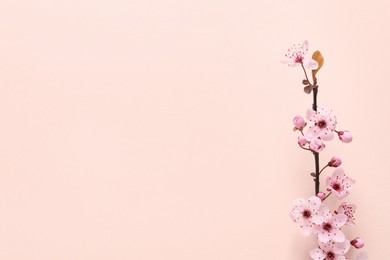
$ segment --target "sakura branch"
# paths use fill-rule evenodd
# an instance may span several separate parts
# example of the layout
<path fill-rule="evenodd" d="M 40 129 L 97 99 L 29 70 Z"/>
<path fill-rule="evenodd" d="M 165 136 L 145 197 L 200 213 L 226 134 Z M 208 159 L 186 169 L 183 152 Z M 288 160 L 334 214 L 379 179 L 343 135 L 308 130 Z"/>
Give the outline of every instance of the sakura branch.
<path fill-rule="evenodd" d="M 305 118 L 300 115 L 295 116 L 293 119 L 294 131 L 299 132 L 298 140 L 298 144 L 301 149 L 314 155 L 314 172 L 310 175 L 314 177 L 315 185 L 315 195 L 307 199 L 299 198 L 293 202 L 293 208 L 290 214 L 291 219 L 298 224 L 303 235 L 308 236 L 313 234 L 317 237 L 318 247 L 309 252 L 310 257 L 315 260 L 343 260 L 347 259 L 346 255 L 350 250 L 351 246 L 357 249 L 364 247 L 364 241 L 358 237 L 350 241 L 345 235 L 342 229 L 346 226 L 355 227 L 355 219 L 356 205 L 347 203 L 346 201 L 341 202 L 338 208 L 333 211 L 324 203 L 331 195 L 340 201 L 348 197 L 355 182 L 340 166 L 343 161 L 338 157 L 333 157 L 320 169 L 320 160 L 319 155 L 326 147 L 325 143 L 334 140 L 334 136 L 337 135 L 339 140 L 344 143 L 349 143 L 354 139 L 348 130 L 337 130 L 338 122 L 336 117 L 331 109 L 326 107 L 317 108 L 318 83 L 317 78 L 317 73 L 323 65 L 324 59 L 321 53 L 317 50 L 311 57 L 307 57 L 308 47 L 308 43 L 306 40 L 301 44 L 297 44 L 290 48 L 285 56 L 287 60 L 281 62 L 291 67 L 299 67 L 303 69 L 304 77 L 302 81 L 305 93 L 309 94 L 313 93 L 313 100 L 312 107 L 306 111 Z M 327 168 L 334 168 L 334 172 L 325 177 L 325 186 L 326 192 L 321 191 L 320 177 L 325 173 Z M 368 259 L 368 255 L 364 252 L 360 252 L 356 255 L 355 260 L 364 260 Z M 308 72 L 311 72 L 311 79 L 309 79 Z"/>

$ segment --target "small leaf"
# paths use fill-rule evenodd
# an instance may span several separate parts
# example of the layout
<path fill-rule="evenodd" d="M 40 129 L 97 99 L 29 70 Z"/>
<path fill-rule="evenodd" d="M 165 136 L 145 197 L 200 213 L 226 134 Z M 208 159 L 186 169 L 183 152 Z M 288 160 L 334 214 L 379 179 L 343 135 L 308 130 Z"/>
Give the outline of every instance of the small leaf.
<path fill-rule="evenodd" d="M 309 174 L 313 177 L 316 177 L 316 174 L 313 172 Z"/>
<path fill-rule="evenodd" d="M 313 53 L 312 57 L 318 64 L 318 68 L 316 70 L 312 70 L 313 75 L 315 76 L 318 71 L 320 70 L 324 63 L 324 59 L 320 51 L 317 50 L 317 51 Z"/>
<path fill-rule="evenodd" d="M 313 88 L 313 86 L 311 85 L 306 86 L 304 88 L 304 92 L 308 94 L 310 94 Z"/>
<path fill-rule="evenodd" d="M 303 85 L 307 85 L 311 83 L 306 79 L 303 79 L 302 82 Z"/>

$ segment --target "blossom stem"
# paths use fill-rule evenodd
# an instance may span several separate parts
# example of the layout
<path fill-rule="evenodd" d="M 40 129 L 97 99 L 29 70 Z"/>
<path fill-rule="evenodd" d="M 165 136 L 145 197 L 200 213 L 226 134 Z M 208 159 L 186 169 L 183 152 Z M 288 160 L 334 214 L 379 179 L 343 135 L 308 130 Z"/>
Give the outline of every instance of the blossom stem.
<path fill-rule="evenodd" d="M 328 164 L 322 168 L 319 173 L 319 176 L 321 174 L 323 170 L 329 166 Z"/>
<path fill-rule="evenodd" d="M 323 201 L 329 197 L 331 195 L 332 191 L 330 191 L 324 198 L 322 201 Z"/>
<path fill-rule="evenodd" d="M 320 189 L 320 183 L 319 178 L 320 174 L 319 165 L 319 153 L 313 151 L 315 163 L 315 176 L 316 174 L 315 181 L 315 194 L 318 194 Z M 318 87 L 317 87 L 313 89 L 313 100 L 312 109 L 315 111 L 317 111 L 317 101 Z"/>
<path fill-rule="evenodd" d="M 300 66 L 302 66 L 306 79 L 310 85 L 312 85 L 309 79 L 308 78 L 306 70 L 303 64 Z"/>
<path fill-rule="evenodd" d="M 313 150 L 311 150 L 311 149 L 300 146 L 301 148 L 308 151 L 312 151 L 313 152 Z"/>

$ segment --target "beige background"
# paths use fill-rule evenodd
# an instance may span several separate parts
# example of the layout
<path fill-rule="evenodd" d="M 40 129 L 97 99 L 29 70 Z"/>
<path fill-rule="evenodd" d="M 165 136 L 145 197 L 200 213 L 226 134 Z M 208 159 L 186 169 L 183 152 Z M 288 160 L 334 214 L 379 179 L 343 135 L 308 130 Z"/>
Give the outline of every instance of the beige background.
<path fill-rule="evenodd" d="M 296 133 L 291 132 L 293 115 L 306 112 L 312 98 L 302 92 L 300 69 L 291 69 L 279 63 L 288 47 L 305 39 L 309 40 L 311 51 L 321 49 L 327 62 L 319 74 L 319 105 L 331 106 L 339 120 L 339 129 L 351 129 L 355 139 L 349 146 L 333 141 L 320 157 L 323 164 L 333 155 L 343 157 L 345 170 L 358 181 L 349 200 L 358 204 L 357 227 L 349 230 L 351 236 L 361 235 L 367 241 L 366 249 L 374 260 L 390 259 L 388 247 L 390 208 L 388 201 L 390 180 L 388 167 L 389 131 L 389 39 L 390 5 L 388 1 L 306 1 L 138 0 L 115 0 L 20 1 L 0 0 L 0 259 L 9 260 L 217 260 L 310 259 L 307 252 L 315 245 L 314 238 L 303 237 L 288 217 L 293 198 L 310 196 L 314 188 L 309 174 L 313 166 L 312 156 L 296 147 Z"/>

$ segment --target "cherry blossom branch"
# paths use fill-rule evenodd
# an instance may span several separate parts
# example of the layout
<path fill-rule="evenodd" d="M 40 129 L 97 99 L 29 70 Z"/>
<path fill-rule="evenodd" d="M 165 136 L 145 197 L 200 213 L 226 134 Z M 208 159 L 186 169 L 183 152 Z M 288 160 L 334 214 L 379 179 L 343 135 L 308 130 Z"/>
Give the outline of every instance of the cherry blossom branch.
<path fill-rule="evenodd" d="M 319 177 L 320 173 L 319 166 L 319 153 L 313 151 L 315 164 L 315 195 L 319 193 L 320 187 Z M 315 111 L 317 111 L 317 101 L 318 87 L 317 85 L 315 86 L 312 84 L 308 78 L 306 70 L 304 65 L 302 63 L 301 65 L 302 67 L 307 81 L 310 85 L 310 86 L 313 90 L 313 100 L 312 109 Z M 314 74 L 315 73 L 312 73 L 313 79 L 317 84 L 316 79 L 316 78 Z"/>
<path fill-rule="evenodd" d="M 333 139 L 335 132 L 343 143 L 348 143 L 352 141 L 352 136 L 350 132 L 346 130 L 339 131 L 335 130 L 337 121 L 335 116 L 331 114 L 332 110 L 325 108 L 317 108 L 318 87 L 316 74 L 322 66 L 324 62 L 321 52 L 317 51 L 313 53 L 312 58 L 304 57 L 308 50 L 308 42 L 306 40 L 301 44 L 295 44 L 290 48 L 285 56 L 289 60 L 281 62 L 291 67 L 302 67 L 305 77 L 302 81 L 304 92 L 308 94 L 313 93 L 313 98 L 312 109 L 307 109 L 306 116 L 308 122 L 300 115 L 295 116 L 293 120 L 294 128 L 292 130 L 300 132 L 297 142 L 301 149 L 309 151 L 314 155 L 315 170 L 309 174 L 314 178 L 315 186 L 315 195 L 306 200 L 301 198 L 298 199 L 293 202 L 293 209 L 290 215 L 291 219 L 300 225 L 302 234 L 307 235 L 313 233 L 317 235 L 318 247 L 309 252 L 311 259 L 346 259 L 345 255 L 348 251 L 351 245 L 358 249 L 364 247 L 364 241 L 358 237 L 351 241 L 347 239 L 341 228 L 344 224 L 354 226 L 354 214 L 356 209 L 356 205 L 344 202 L 339 206 L 337 210 L 332 211 L 323 203 L 330 195 L 342 199 L 349 195 L 351 187 L 355 184 L 355 180 L 347 176 L 342 168 L 338 168 L 342 163 L 341 159 L 337 157 L 332 157 L 330 161 L 320 169 L 319 160 L 319 154 L 325 147 L 324 141 L 329 141 Z M 331 176 L 326 177 L 326 187 L 327 193 L 320 192 L 320 176 L 327 167 L 331 167 L 336 168 Z M 361 252 L 354 260 L 368 260 L 367 253 Z M 310 82 L 306 69 L 313 75 Z M 309 127 L 303 131 L 309 122 Z"/>
<path fill-rule="evenodd" d="M 313 152 L 314 156 L 315 166 L 315 175 L 316 173 L 315 182 L 315 195 L 319 193 L 320 189 L 320 183 L 319 178 L 320 174 L 319 167 L 319 153 L 317 152 Z M 313 90 L 313 100 L 312 109 L 315 111 L 317 111 L 317 102 L 318 86 L 316 86 Z"/>

